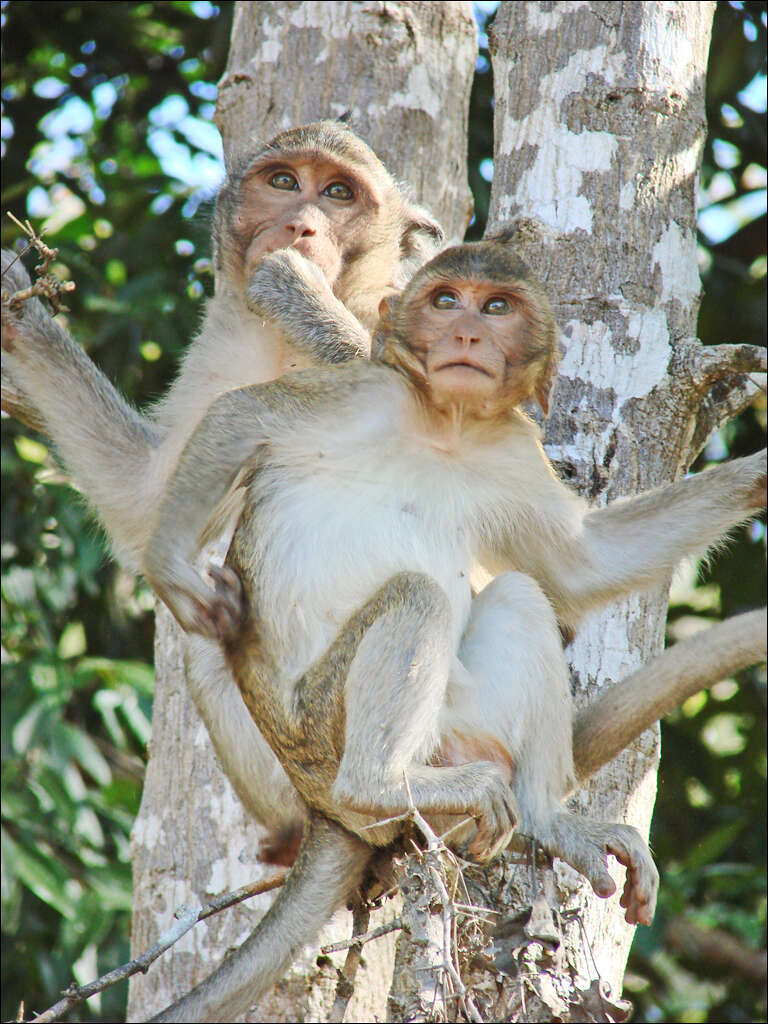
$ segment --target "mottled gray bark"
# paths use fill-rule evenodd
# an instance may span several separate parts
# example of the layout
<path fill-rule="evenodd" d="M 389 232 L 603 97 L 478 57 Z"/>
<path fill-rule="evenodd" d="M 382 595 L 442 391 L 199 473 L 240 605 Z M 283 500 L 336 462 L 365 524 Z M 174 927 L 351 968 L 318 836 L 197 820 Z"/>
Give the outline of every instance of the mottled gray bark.
<path fill-rule="evenodd" d="M 517 248 L 544 281 L 563 332 L 563 356 L 553 410 L 545 430 L 547 450 L 562 475 L 597 504 L 672 480 L 687 469 L 704 439 L 697 430 L 707 386 L 699 387 L 688 367 L 704 358 L 695 339 L 700 287 L 696 258 L 696 187 L 705 132 L 704 87 L 713 4 L 555 3 L 502 3 L 494 24 L 491 43 L 495 88 L 495 168 L 489 230 L 515 222 Z M 605 982 L 618 995 L 634 929 L 625 924 L 617 897 L 600 901 L 574 872 L 558 865 L 553 873 L 498 869 L 497 881 L 513 899 L 499 907 L 498 888 L 478 886 L 478 897 L 510 918 L 528 913 L 538 889 L 558 911 L 578 911 L 578 918 L 562 924 L 562 944 L 531 941 L 514 925 L 497 944 L 502 958 L 513 950 L 517 965 L 498 992 L 488 985 L 487 1020 L 591 1020 L 609 1006 Z M 634 598 L 584 623 L 569 651 L 576 702 L 580 704 L 660 650 L 663 642 L 667 591 Z M 651 730 L 600 772 L 572 801 L 576 809 L 599 819 L 628 821 L 647 833 L 654 803 L 659 749 L 657 730 Z M 618 1002 L 610 1014 L 619 1018 L 625 1011 Z"/>
<path fill-rule="evenodd" d="M 466 120 L 477 45 L 474 19 L 469 3 L 317 2 L 237 3 L 228 66 L 222 79 L 216 119 L 223 136 L 227 161 L 233 159 L 253 139 L 264 140 L 283 128 L 349 112 L 353 127 L 380 155 L 395 176 L 410 184 L 415 199 L 427 205 L 453 237 L 461 237 L 471 209 L 466 178 Z M 157 616 L 156 681 L 151 752 L 140 813 L 133 834 L 134 900 L 132 951 L 145 950 L 170 924 L 177 905 L 205 902 L 208 896 L 258 879 L 266 871 L 256 858 L 261 829 L 249 822 L 215 759 L 207 734 L 185 689 L 178 630 L 162 608 Z M 191 988 L 215 966 L 227 949 L 243 940 L 269 904 L 269 894 L 213 918 L 193 929 L 144 976 L 131 981 L 128 1019 L 142 1020 Z M 244 1020 L 324 1020 L 333 1001 L 337 975 L 328 958 L 317 966 L 317 951 L 309 950 L 284 983 Z M 368 947 L 346 1019 L 371 1019 L 384 1013 L 395 936 L 387 936 Z M 321 939 L 328 942 L 349 934 L 350 915 L 340 914 Z M 373 918 L 372 927 L 392 913 L 391 908 Z M 345 955 L 339 952 L 332 959 L 341 966 Z"/>

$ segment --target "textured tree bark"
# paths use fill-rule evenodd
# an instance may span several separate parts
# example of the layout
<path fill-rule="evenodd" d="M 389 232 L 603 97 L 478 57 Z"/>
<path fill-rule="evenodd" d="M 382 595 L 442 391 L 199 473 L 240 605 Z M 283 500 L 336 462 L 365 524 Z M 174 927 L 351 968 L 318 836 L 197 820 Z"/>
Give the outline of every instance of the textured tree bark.
<path fill-rule="evenodd" d="M 264 140 L 283 128 L 349 112 L 354 129 L 379 153 L 393 174 L 411 185 L 415 199 L 425 202 L 453 237 L 461 238 L 472 207 L 466 172 L 466 122 L 477 46 L 475 24 L 469 3 L 432 4 L 380 2 L 261 2 L 236 5 L 228 67 L 221 81 L 216 120 L 222 134 L 228 162 L 255 140 Z M 246 817 L 215 759 L 206 733 L 184 685 L 179 632 L 162 608 L 157 615 L 156 682 L 151 753 L 141 807 L 133 834 L 134 902 L 132 949 L 140 953 L 170 924 L 177 905 L 202 903 L 211 895 L 259 878 L 265 871 L 256 858 L 261 830 Z M 143 1020 L 191 988 L 215 966 L 228 948 L 242 942 L 271 901 L 269 895 L 212 918 L 192 930 L 144 976 L 131 981 L 128 1019 Z M 317 951 L 309 950 L 284 982 L 243 1021 L 325 1019 L 333 1000 L 337 977 L 329 957 L 316 964 Z M 346 1019 L 383 1018 L 395 939 L 390 935 L 368 948 Z M 350 917 L 340 913 L 321 941 L 331 941 L 349 935 Z M 342 964 L 344 953 L 333 955 L 333 963 Z"/>
<path fill-rule="evenodd" d="M 700 288 L 696 259 L 696 186 L 705 131 L 704 86 L 713 4 L 619 3 L 582 4 L 502 3 L 494 24 L 491 43 L 495 88 L 495 169 L 489 231 L 516 222 L 516 247 L 544 281 L 563 332 L 564 351 L 554 407 L 545 432 L 548 453 L 564 477 L 597 504 L 672 480 L 687 469 L 704 440 L 697 430 L 703 395 L 686 366 L 701 359 L 695 337 Z M 618 1000 L 633 929 L 624 923 L 617 897 L 600 901 L 573 871 L 557 865 L 553 873 L 499 867 L 490 887 L 478 884 L 477 897 L 500 911 L 508 922 L 527 913 L 539 892 L 561 912 L 579 911 L 564 925 L 561 946 L 524 936 L 513 927 L 502 928 L 497 950 L 515 965 L 499 990 L 487 984 L 484 1020 L 565 1020 L 622 1019 L 626 1009 Z M 663 640 L 667 591 L 632 599 L 584 623 L 569 651 L 576 702 L 580 705 L 660 650 Z M 599 819 L 628 821 L 647 833 L 654 803 L 659 752 L 658 732 L 652 729 L 597 775 L 573 800 L 576 809 Z M 513 900 L 499 903 L 499 886 Z"/>

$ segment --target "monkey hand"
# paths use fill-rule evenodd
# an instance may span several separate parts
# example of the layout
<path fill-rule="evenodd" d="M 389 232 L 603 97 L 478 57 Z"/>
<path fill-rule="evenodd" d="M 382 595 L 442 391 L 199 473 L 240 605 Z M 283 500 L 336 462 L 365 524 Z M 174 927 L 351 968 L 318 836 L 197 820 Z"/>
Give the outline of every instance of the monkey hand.
<path fill-rule="evenodd" d="M 625 920 L 631 924 L 651 925 L 654 916 L 659 882 L 658 871 L 646 844 L 638 832 L 630 826 L 614 825 L 611 834 L 606 840 L 606 851 L 614 856 L 626 869 L 626 877 L 620 904 L 625 910 Z"/>
<path fill-rule="evenodd" d="M 295 249 L 287 248 L 270 253 L 261 258 L 252 271 L 246 287 L 246 304 L 250 310 L 270 320 L 280 322 L 285 316 L 287 311 L 298 302 L 300 309 L 305 305 L 318 306 L 318 297 L 333 294 L 322 269 Z"/>
<path fill-rule="evenodd" d="M 180 560 L 164 565 L 162 573 L 146 572 L 148 582 L 167 606 L 181 627 L 187 632 L 197 633 L 221 643 L 237 630 L 242 616 L 242 586 L 236 573 L 228 567 L 209 566 L 207 572 L 214 584 L 214 589 L 210 588 L 190 565 Z"/>

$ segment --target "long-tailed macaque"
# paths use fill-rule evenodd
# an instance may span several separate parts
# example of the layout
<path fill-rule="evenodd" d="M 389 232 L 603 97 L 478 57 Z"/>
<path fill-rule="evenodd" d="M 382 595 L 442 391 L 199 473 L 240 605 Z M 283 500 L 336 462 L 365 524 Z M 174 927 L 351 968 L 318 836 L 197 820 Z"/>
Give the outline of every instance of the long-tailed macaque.
<path fill-rule="evenodd" d="M 646 845 L 633 827 L 587 821 L 568 812 L 560 802 L 574 784 L 569 680 L 556 623 L 575 626 L 586 610 L 662 581 L 683 555 L 704 550 L 759 506 L 766 478 L 763 453 L 593 512 L 558 480 L 520 403 L 533 395 L 546 407 L 555 358 L 555 325 L 546 299 L 527 269 L 500 239 L 448 249 L 417 273 L 400 298 L 383 305 L 379 363 L 351 362 L 334 370 L 308 370 L 260 387 L 238 389 L 216 400 L 186 447 L 169 484 L 146 555 L 145 575 L 184 628 L 220 640 L 246 704 L 311 811 L 310 825 L 289 883 L 242 949 L 157 1020 L 223 1020 L 246 1008 L 281 975 L 299 945 L 307 942 L 358 883 L 373 846 L 390 841 L 398 825 L 370 827 L 408 809 L 408 793 L 427 815 L 473 817 L 478 830 L 470 848 L 479 859 L 495 855 L 516 827 L 583 873 L 601 897 L 616 891 L 605 862 L 611 853 L 628 868 L 621 904 L 630 923 L 651 923 L 659 879 Z M 216 505 L 243 474 L 247 482 L 244 508 L 224 567 L 212 570 L 212 587 L 192 567 L 199 540 Z M 501 573 L 474 601 L 468 572 L 476 556 Z"/>
<path fill-rule="evenodd" d="M 171 391 L 148 416 L 131 408 L 37 298 L 16 309 L 3 304 L 4 409 L 49 435 L 87 500 L 93 505 L 120 560 L 130 569 L 138 570 L 164 488 L 183 446 L 213 398 L 232 388 L 272 380 L 287 370 L 316 364 L 334 364 L 367 354 L 380 300 L 402 286 L 442 238 L 440 226 L 424 211 L 410 204 L 374 153 L 344 123 L 320 122 L 283 132 L 231 168 L 218 196 L 214 224 L 214 259 L 217 272 L 216 295 L 208 302 L 201 331 L 190 347 Z M 302 818 L 303 810 L 282 770 L 248 715 L 217 647 L 197 637 L 186 648 L 186 671 L 190 690 L 225 771 L 248 811 L 271 830 L 290 831 Z M 3 252 L 3 293 L 19 291 L 30 283 L 20 261 Z"/>

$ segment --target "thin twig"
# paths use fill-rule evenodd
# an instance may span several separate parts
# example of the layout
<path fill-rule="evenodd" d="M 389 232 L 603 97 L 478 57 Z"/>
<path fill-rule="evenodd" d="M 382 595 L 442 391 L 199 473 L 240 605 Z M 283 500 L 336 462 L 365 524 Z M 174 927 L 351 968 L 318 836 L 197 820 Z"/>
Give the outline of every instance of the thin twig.
<path fill-rule="evenodd" d="M 342 1024 L 349 1002 L 354 991 L 354 982 L 361 959 L 361 944 L 355 943 L 349 948 L 343 969 L 339 973 L 335 999 L 328 1017 L 329 1024 Z M 354 906 L 352 929 L 353 937 L 362 935 L 366 933 L 370 922 L 370 910 L 359 903 Z"/>
<path fill-rule="evenodd" d="M 60 1019 L 66 1012 L 92 996 L 139 972 L 145 973 L 154 961 L 200 921 L 253 896 L 278 888 L 284 883 L 289 871 L 283 871 L 264 881 L 252 883 L 217 897 L 204 906 L 189 908 L 183 905 L 175 911 L 176 921 L 149 949 L 132 960 L 103 975 L 94 981 L 82 986 L 71 985 L 65 992 L 64 997 L 41 1014 L 33 1018 L 34 1024 L 44 1024 Z"/>
<path fill-rule="evenodd" d="M 321 953 L 328 954 L 345 950 L 355 946 L 359 947 L 375 939 L 402 928 L 402 921 L 400 917 L 396 917 L 391 921 L 381 925 L 363 934 L 354 934 L 348 939 L 332 943 L 321 947 Z"/>
<path fill-rule="evenodd" d="M 59 248 L 51 248 L 42 239 L 43 232 L 36 233 L 29 220 L 22 222 L 9 211 L 8 216 L 30 239 L 23 252 L 27 252 L 33 246 L 42 260 L 35 268 L 37 279 L 28 286 L 4 297 L 4 301 L 13 310 L 18 312 L 26 301 L 32 297 L 39 296 L 49 301 L 55 313 L 69 311 L 63 303 L 63 295 L 76 289 L 75 282 L 61 281 L 50 272 L 50 265 L 59 255 Z M 6 269 L 5 274 L 19 258 L 18 254 Z"/>

